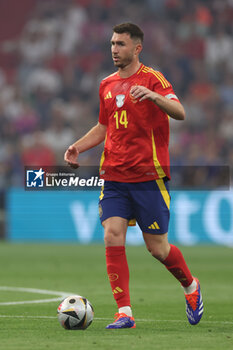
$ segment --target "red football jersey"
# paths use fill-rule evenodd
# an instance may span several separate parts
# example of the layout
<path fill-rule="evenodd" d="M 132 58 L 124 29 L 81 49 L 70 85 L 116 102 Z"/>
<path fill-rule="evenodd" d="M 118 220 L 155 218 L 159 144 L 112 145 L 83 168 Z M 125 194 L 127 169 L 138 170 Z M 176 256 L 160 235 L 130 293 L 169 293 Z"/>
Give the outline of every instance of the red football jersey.
<path fill-rule="evenodd" d="M 169 116 L 150 100 L 145 100 L 140 102 L 130 94 L 131 87 L 137 85 L 141 85 L 170 99 L 178 100 L 171 85 L 160 72 L 154 70 L 142 64 L 137 72 L 128 78 L 121 78 L 117 72 L 102 80 L 99 91 L 100 97 L 100 105 L 99 122 L 107 126 L 107 131 L 104 150 L 100 162 L 100 172 L 101 178 L 111 181 L 126 182 L 134 182 L 149 181 L 155 179 L 166 177 L 170 178 L 169 159 L 168 144 L 169 146 Z"/>

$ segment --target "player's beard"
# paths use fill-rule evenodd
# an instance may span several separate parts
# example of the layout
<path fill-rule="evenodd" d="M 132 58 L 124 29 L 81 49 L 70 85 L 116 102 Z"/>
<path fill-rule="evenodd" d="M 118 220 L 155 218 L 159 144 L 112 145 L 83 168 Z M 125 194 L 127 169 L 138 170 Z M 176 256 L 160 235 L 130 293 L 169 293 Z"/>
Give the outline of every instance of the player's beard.
<path fill-rule="evenodd" d="M 122 69 L 123 69 L 132 63 L 133 59 L 131 56 L 129 56 L 126 58 L 121 60 L 120 58 L 119 62 L 114 62 L 114 65 L 119 68 Z"/>

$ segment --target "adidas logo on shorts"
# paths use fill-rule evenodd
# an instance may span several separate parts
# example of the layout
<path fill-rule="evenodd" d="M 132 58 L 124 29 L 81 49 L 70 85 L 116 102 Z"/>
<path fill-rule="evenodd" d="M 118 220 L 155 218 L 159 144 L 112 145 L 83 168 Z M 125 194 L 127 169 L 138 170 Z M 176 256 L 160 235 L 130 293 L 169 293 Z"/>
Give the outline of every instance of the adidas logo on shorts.
<path fill-rule="evenodd" d="M 160 228 L 157 222 L 155 221 L 149 226 L 147 227 L 150 229 L 160 229 Z"/>

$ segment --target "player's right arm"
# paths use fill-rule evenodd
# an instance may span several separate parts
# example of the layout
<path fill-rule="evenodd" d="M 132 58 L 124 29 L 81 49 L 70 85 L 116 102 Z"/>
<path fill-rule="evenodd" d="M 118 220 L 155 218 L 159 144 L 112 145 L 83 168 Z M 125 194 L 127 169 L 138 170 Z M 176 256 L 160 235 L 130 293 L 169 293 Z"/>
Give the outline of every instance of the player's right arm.
<path fill-rule="evenodd" d="M 98 124 L 96 125 L 88 132 L 81 138 L 78 140 L 68 148 L 66 152 L 65 151 L 64 159 L 68 164 L 69 165 L 74 168 L 78 168 L 79 164 L 77 160 L 79 153 L 85 152 L 86 151 L 96 146 L 102 142 L 104 141 L 106 133 L 107 126 L 102 124 L 98 122 Z"/>

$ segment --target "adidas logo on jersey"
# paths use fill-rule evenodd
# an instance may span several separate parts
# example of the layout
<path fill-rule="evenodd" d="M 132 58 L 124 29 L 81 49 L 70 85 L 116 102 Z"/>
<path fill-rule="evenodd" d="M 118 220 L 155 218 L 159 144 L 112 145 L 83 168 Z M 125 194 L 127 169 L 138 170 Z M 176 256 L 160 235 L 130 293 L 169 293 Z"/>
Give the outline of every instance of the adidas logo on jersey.
<path fill-rule="evenodd" d="M 112 95 L 110 91 L 109 91 L 105 97 L 104 98 L 105 100 L 108 99 L 112 98 Z"/>
<path fill-rule="evenodd" d="M 160 229 L 160 228 L 157 222 L 155 221 L 149 226 L 147 227 L 150 229 Z"/>

